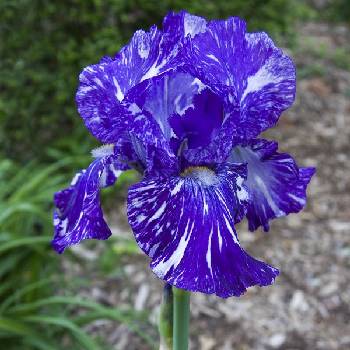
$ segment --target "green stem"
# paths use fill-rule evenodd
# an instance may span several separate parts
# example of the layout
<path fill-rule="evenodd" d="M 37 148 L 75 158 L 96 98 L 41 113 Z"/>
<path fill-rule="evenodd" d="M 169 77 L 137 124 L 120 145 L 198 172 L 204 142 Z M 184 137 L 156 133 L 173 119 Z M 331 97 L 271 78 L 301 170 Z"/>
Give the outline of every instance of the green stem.
<path fill-rule="evenodd" d="M 160 340 L 160 350 L 172 350 L 173 336 L 173 294 L 171 285 L 165 283 L 163 294 L 163 299 L 160 310 L 159 326 Z"/>
<path fill-rule="evenodd" d="M 190 299 L 190 293 L 184 290 L 173 287 L 173 298 L 174 302 L 173 321 L 173 350 L 188 350 L 188 337 L 189 321 Z"/>

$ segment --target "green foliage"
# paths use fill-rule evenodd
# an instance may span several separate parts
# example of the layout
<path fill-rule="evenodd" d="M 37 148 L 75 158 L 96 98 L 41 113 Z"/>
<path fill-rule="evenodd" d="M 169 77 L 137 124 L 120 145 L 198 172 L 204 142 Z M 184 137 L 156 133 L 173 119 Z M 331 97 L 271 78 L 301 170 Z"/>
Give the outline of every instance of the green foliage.
<path fill-rule="evenodd" d="M 67 167 L 76 160 L 67 158 L 47 167 L 40 166 L 32 162 L 21 168 L 10 160 L 0 160 L 0 319 L 0 339 L 1 347 L 11 350 L 24 349 L 28 350 L 37 349 L 53 350 L 66 349 L 80 349 L 97 350 L 106 348 L 102 340 L 95 339 L 84 331 L 85 326 L 99 319 L 106 319 L 125 324 L 136 334 L 143 338 L 152 348 L 154 343 L 150 336 L 141 330 L 140 326 L 147 324 L 147 317 L 130 309 L 120 309 L 101 305 L 94 301 L 78 297 L 71 297 L 77 285 L 61 272 L 59 257 L 52 250 L 50 246 L 52 235 L 52 196 L 55 191 L 65 186 L 68 181 L 67 176 L 62 175 Z M 129 242 L 124 244 L 128 254 L 135 252 Z M 73 263 L 73 256 L 65 254 L 65 258 Z"/>
<path fill-rule="evenodd" d="M 13 159 L 28 160 L 34 158 L 47 159 L 48 149 L 61 149 L 65 152 L 71 151 L 69 144 L 82 145 L 73 151 L 79 154 L 93 146 L 94 141 L 85 129 L 76 111 L 74 97 L 79 73 L 84 66 L 96 62 L 104 55 L 111 55 L 127 42 L 134 31 L 140 28 L 146 29 L 153 23 L 160 24 L 164 15 L 170 10 L 186 9 L 194 13 L 212 18 L 222 18 L 234 15 L 240 15 L 248 21 L 250 30 L 264 30 L 276 37 L 293 34 L 293 24 L 295 19 L 306 14 L 306 8 L 300 0 L 237 0 L 233 1 L 221 0 L 200 0 L 196 1 L 178 0 L 108 0 L 104 1 L 96 0 L 45 1 L 39 0 L 1 0 L 0 5 L 0 43 L 1 47 L 0 76 L 0 139 L 3 154 Z"/>
<path fill-rule="evenodd" d="M 321 77 L 326 75 L 326 73 L 324 65 L 317 63 L 313 63 L 315 64 L 306 65 L 298 68 L 297 73 L 298 79 L 304 79 L 312 77 Z"/>
<path fill-rule="evenodd" d="M 114 278 L 119 277 L 124 278 L 123 259 L 131 256 L 136 257 L 141 252 L 134 239 L 122 238 L 117 236 L 111 238 L 111 242 L 106 248 L 103 255 L 99 258 L 99 266 L 103 272 L 104 275 L 110 277 Z"/>
<path fill-rule="evenodd" d="M 350 1 L 348 0 L 331 0 L 333 1 L 329 1 L 325 8 L 322 12 L 321 16 L 323 19 L 330 20 L 336 22 L 344 22 L 350 24 Z"/>
<path fill-rule="evenodd" d="M 346 45 L 342 47 L 333 48 L 330 44 L 325 43 L 321 43 L 312 37 L 305 36 L 297 39 L 297 46 L 294 51 L 296 55 L 301 57 L 305 54 L 313 59 L 305 65 L 305 64 L 298 67 L 297 73 L 299 78 L 305 78 L 315 76 L 325 76 L 329 67 L 335 67 L 346 70 L 350 70 L 350 46 Z"/>

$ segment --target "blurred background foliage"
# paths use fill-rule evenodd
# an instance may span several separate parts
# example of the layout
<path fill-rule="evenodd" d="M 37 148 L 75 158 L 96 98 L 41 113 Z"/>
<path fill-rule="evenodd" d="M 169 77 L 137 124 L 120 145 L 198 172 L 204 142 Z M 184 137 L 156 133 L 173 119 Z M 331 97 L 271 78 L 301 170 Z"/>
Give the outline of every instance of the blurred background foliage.
<path fill-rule="evenodd" d="M 124 323 L 152 346 L 157 342 L 139 329 L 143 322 L 148 322 L 144 315 L 131 310 L 106 307 L 90 300 L 73 297 L 77 288 L 89 280 L 76 281 L 62 274 L 62 260 L 52 252 L 49 245 L 52 235 L 52 196 L 55 191 L 67 185 L 75 171 L 88 165 L 90 149 L 96 145 L 96 141 L 89 135 L 77 113 L 74 100 L 78 75 L 84 66 L 97 62 L 102 56 L 113 54 L 126 44 L 135 30 L 141 28 L 146 29 L 153 23 L 160 25 L 163 17 L 168 11 L 185 9 L 193 13 L 211 18 L 223 18 L 233 15 L 241 16 L 248 21 L 249 30 L 265 30 L 279 42 L 287 42 L 290 48 L 297 42 L 294 29 L 298 22 L 307 19 L 330 19 L 334 21 L 350 21 L 350 0 L 329 1 L 320 15 L 313 3 L 296 0 L 199 0 L 195 1 L 175 0 L 77 0 L 55 1 L 33 0 L 0 0 L 0 226 L 0 338 L 1 348 L 14 349 L 108 349 L 101 339 L 93 339 L 84 330 L 84 326 L 98 319 L 109 319 Z M 101 262 L 100 273 L 117 274 L 120 255 L 137 253 L 133 242 L 117 242 L 107 246 Z M 112 204 L 116 195 L 123 196 L 123 189 L 136 178 L 134 173 L 126 173 L 116 189 L 107 191 L 106 202 Z M 79 265 L 79 258 L 69 251 L 63 258 L 70 263 Z"/>

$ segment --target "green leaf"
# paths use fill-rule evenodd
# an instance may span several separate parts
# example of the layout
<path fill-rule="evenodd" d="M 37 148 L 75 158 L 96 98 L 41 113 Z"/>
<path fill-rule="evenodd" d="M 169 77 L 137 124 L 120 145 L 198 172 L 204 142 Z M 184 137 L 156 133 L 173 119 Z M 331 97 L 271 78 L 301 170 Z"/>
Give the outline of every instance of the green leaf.
<path fill-rule="evenodd" d="M 146 318 L 144 313 L 136 312 L 132 310 L 121 310 L 114 308 L 105 307 L 93 301 L 76 297 L 58 296 L 57 296 L 39 300 L 35 302 L 18 305 L 11 308 L 10 312 L 16 314 L 33 311 L 41 307 L 56 304 L 66 304 L 86 308 L 92 310 L 90 314 L 78 317 L 76 320 L 76 324 L 85 324 L 94 320 L 104 318 L 117 321 L 126 324 L 130 329 L 148 342 L 151 346 L 155 346 L 153 339 L 146 334 L 139 328 L 135 322 L 137 319 L 145 321 Z"/>
<path fill-rule="evenodd" d="M 27 203 L 23 202 L 25 203 L 17 203 L 10 206 L 4 210 L 0 213 L 0 225 L 4 225 L 5 221 L 9 219 L 9 217 L 15 214 L 22 213 L 26 213 L 31 214 L 31 215 L 40 217 L 44 220 L 48 220 L 47 214 L 46 212 L 42 210 L 43 209 L 31 203 Z"/>
<path fill-rule="evenodd" d="M 11 203 L 15 202 L 21 199 L 25 198 L 36 189 L 41 187 L 40 185 L 46 180 L 50 178 L 51 175 L 64 165 L 70 162 L 68 159 L 64 159 L 52 165 L 42 169 L 38 169 L 35 173 L 29 173 L 25 182 L 10 196 L 9 201 Z"/>
<path fill-rule="evenodd" d="M 0 254 L 1 254 L 8 251 L 9 250 L 21 247 L 25 247 L 34 246 L 42 244 L 47 245 L 49 244 L 52 238 L 53 237 L 44 236 L 41 236 L 37 237 L 29 237 L 17 239 L 4 243 L 0 246 Z"/>
<path fill-rule="evenodd" d="M 48 316 L 44 316 L 40 315 L 38 316 L 31 316 L 23 317 L 23 321 L 24 320 L 31 323 L 36 323 L 56 326 L 65 328 L 71 332 L 71 333 L 76 339 L 83 347 L 83 349 L 90 350 L 96 350 L 100 349 L 96 342 L 81 329 L 73 322 L 68 319 L 60 317 Z"/>
<path fill-rule="evenodd" d="M 12 270 L 15 270 L 18 265 L 24 258 L 27 254 L 29 252 L 25 251 L 17 251 L 1 259 L 0 270 L 0 279 L 7 273 Z"/>
<path fill-rule="evenodd" d="M 136 240 L 126 239 L 119 239 L 116 243 L 112 245 L 112 249 L 115 254 L 120 255 L 127 255 L 140 254 L 140 250 L 138 246 L 135 241 Z"/>
<path fill-rule="evenodd" d="M 14 320 L 13 319 L 0 317 L 0 330 L 16 334 L 23 336 L 31 336 L 35 334 L 35 330 L 27 325 L 25 322 Z"/>
<path fill-rule="evenodd" d="M 0 314 L 3 314 L 6 309 L 14 302 L 19 299 L 26 294 L 32 292 L 32 291 L 45 286 L 52 282 L 52 278 L 46 278 L 48 279 L 43 279 L 24 286 L 24 287 L 18 289 L 1 303 L 0 308 Z"/>
<path fill-rule="evenodd" d="M 27 337 L 23 339 L 23 343 L 26 344 L 33 346 L 35 349 L 44 350 L 57 350 L 57 343 L 49 343 L 45 338 L 45 341 L 41 335 L 39 339 L 39 337 L 32 338 L 34 337 Z"/>

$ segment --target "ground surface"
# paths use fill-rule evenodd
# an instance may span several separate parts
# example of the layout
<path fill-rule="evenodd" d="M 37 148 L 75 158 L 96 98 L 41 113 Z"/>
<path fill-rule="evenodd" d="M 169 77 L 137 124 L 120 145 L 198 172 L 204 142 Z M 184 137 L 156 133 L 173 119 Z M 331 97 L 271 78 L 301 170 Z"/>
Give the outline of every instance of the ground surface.
<path fill-rule="evenodd" d="M 317 173 L 309 188 L 309 199 L 307 207 L 302 213 L 272 222 L 270 234 L 248 232 L 245 223 L 237 229 L 243 246 L 254 256 L 270 263 L 282 271 L 274 286 L 266 288 L 251 288 L 243 297 L 224 300 L 211 296 L 197 294 L 192 296 L 191 349 L 209 350 L 252 349 L 318 349 L 331 350 L 350 349 L 350 234 L 350 74 L 349 67 L 350 33 L 345 27 L 317 24 L 310 24 L 300 28 L 300 45 L 292 54 L 297 64 L 300 77 L 298 81 L 297 98 L 294 107 L 283 115 L 278 126 L 265 136 L 278 140 L 282 151 L 293 154 L 301 166 L 317 166 Z M 148 269 L 148 260 L 140 254 L 122 260 L 124 277 L 100 280 L 96 276 L 93 288 L 88 288 L 82 292 L 91 294 L 100 301 L 112 305 L 130 305 L 138 310 L 149 310 L 149 320 L 155 324 L 159 308 L 161 284 Z M 113 349 L 141 350 L 150 348 L 142 339 L 132 333 L 123 325 L 118 326 L 102 321 L 91 328 L 107 340 Z M 112 219 L 116 235 L 132 235 L 122 214 Z M 148 334 L 157 337 L 151 326 L 143 331 Z M 85 274 L 93 273 L 86 267 Z"/>

